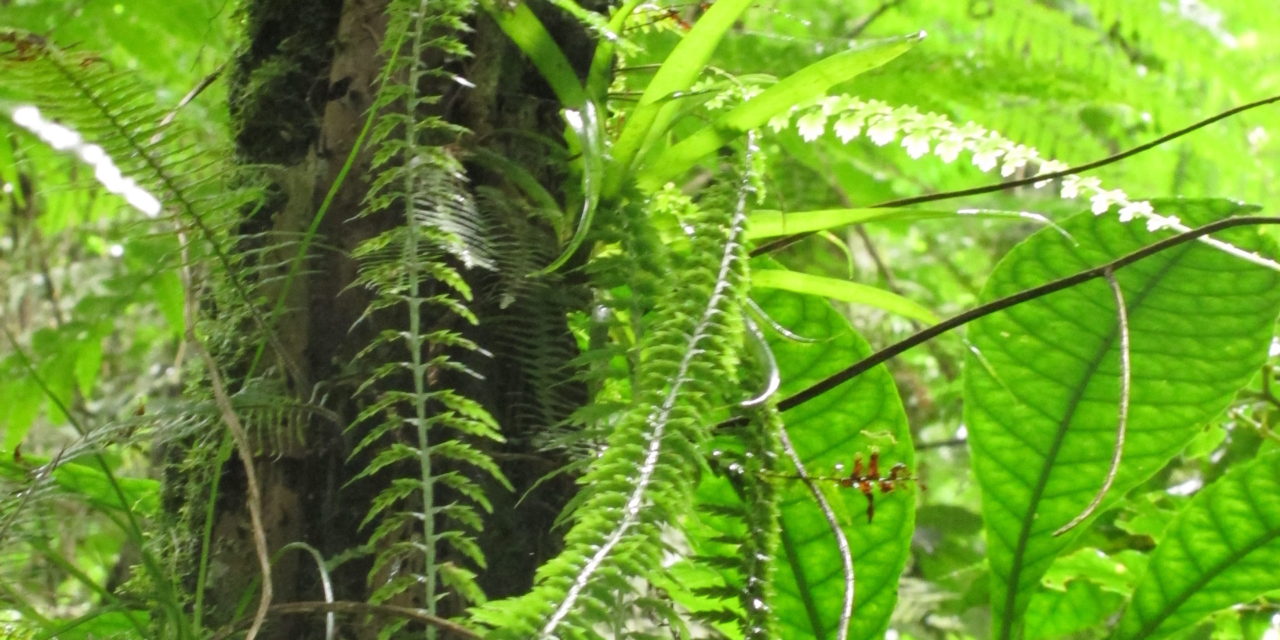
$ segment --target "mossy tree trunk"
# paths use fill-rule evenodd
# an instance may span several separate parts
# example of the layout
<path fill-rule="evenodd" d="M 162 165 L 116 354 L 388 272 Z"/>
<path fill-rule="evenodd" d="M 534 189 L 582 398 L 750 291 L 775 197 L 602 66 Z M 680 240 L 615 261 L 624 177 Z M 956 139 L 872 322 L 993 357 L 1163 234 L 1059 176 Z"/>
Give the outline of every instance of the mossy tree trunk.
<path fill-rule="evenodd" d="M 260 439 L 255 458 L 268 546 L 273 555 L 290 543 L 304 542 L 332 560 L 361 546 L 376 523 L 358 527 L 385 477 L 348 484 L 368 459 L 348 459 L 358 435 L 348 429 L 360 407 L 352 397 L 362 374 L 351 367 L 357 353 L 383 329 L 400 329 L 401 318 L 385 313 L 361 320 L 369 295 L 353 285 L 357 267 L 350 253 L 359 242 L 398 222 L 393 215 L 357 217 L 370 180 L 368 149 L 364 149 L 325 214 L 305 262 L 304 275 L 289 289 L 284 313 L 275 321 L 278 348 L 252 373 L 242 350 L 219 354 L 234 386 L 258 375 L 276 375 L 294 398 L 324 406 L 300 425 L 277 425 L 281 433 Z M 245 237 L 293 237 L 305 231 L 352 149 L 374 95 L 382 61 L 380 46 L 386 27 L 386 0 L 245 0 L 245 43 L 232 67 L 230 96 L 239 164 L 262 167 L 271 180 L 264 205 L 247 211 L 238 231 Z M 544 360 L 572 356 L 574 342 L 566 326 L 566 313 L 585 306 L 580 284 L 558 281 L 555 292 L 536 301 L 485 294 L 499 289 L 495 274 L 465 271 L 477 293 L 478 326 L 465 331 L 494 356 L 468 359 L 482 380 L 439 372 L 437 377 L 484 404 L 501 423 L 508 442 L 492 452 L 515 487 L 514 493 L 494 485 L 488 493 L 495 507 L 480 541 L 489 561 L 478 582 L 492 598 L 526 591 L 538 564 L 558 549 L 550 524 L 572 491 L 571 480 L 545 483 L 517 506 L 517 498 L 562 462 L 537 448 L 540 433 L 573 407 L 576 391 L 568 385 L 559 405 L 532 418 L 523 410 L 546 383 L 523 356 L 503 347 L 529 341 L 530 321 L 536 321 L 535 338 L 553 346 L 538 366 L 545 371 L 563 364 Z M 537 137 L 557 137 L 563 126 L 558 103 L 527 62 L 488 19 L 478 14 L 464 39 L 472 55 L 462 60 L 443 61 L 476 86 L 438 80 L 437 114 L 470 130 L 462 145 L 480 144 L 527 168 L 555 193 L 564 178 Z M 213 627 L 245 622 L 254 609 L 255 582 L 260 577 L 246 504 L 244 473 L 235 457 L 220 461 L 205 448 L 188 452 L 186 475 L 169 474 L 169 494 L 189 503 L 170 507 L 183 514 L 193 589 L 201 531 L 212 528 L 203 617 Z M 275 604 L 324 600 L 317 566 L 308 554 L 297 548 L 277 554 L 271 573 Z M 334 599 L 360 602 L 369 596 L 368 559 L 356 557 L 333 570 Z M 259 638 L 323 638 L 323 614 L 272 616 Z M 576 22 L 538 9 L 563 42 L 575 63 L 585 67 L 592 47 Z M 500 177 L 468 164 L 471 190 L 502 189 Z M 543 245 L 533 253 L 554 253 L 555 236 L 530 221 L 533 233 L 519 241 Z M 372 637 L 367 619 L 347 615 L 341 637 Z M 206 519 L 200 499 L 217 478 L 211 521 Z M 286 266 L 252 272 L 265 283 L 286 273 Z M 274 263 L 285 261 L 296 244 L 271 252 Z M 278 284 L 261 284 L 266 299 L 274 301 Z M 266 259 L 245 260 L 259 268 Z M 509 135 L 522 130 L 538 136 Z"/>

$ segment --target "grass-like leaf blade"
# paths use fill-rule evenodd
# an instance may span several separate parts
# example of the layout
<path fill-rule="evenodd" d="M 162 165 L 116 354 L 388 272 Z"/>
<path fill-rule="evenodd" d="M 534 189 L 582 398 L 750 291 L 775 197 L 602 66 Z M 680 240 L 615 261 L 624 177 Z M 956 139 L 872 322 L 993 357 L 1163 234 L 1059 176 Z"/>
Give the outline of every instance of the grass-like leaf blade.
<path fill-rule="evenodd" d="M 1008 211 L 981 209 L 963 209 L 959 210 L 878 207 L 874 208 L 847 208 L 798 211 L 758 210 L 752 212 L 747 239 L 757 239 L 836 229 L 853 225 L 875 222 L 910 222 L 937 219 L 953 219 L 964 216 L 987 218 L 1004 218 L 1016 220 L 1030 220 L 1046 224 L 1052 223 L 1038 214 L 1022 211 Z"/>
<path fill-rule="evenodd" d="M 756 270 L 752 275 L 752 286 L 757 289 L 780 289 L 806 295 L 813 295 L 863 305 L 872 306 L 905 317 L 931 324 L 939 322 L 939 318 L 926 307 L 910 299 L 885 289 L 846 280 L 781 269 Z"/>
<path fill-rule="evenodd" d="M 614 196 L 621 187 L 624 177 L 631 172 L 633 163 L 645 142 L 656 131 L 664 131 L 675 116 L 678 106 L 669 100 L 690 88 L 700 74 L 723 37 L 732 27 L 742 12 L 751 4 L 751 0 L 721 0 L 712 4 L 682 40 L 668 55 L 646 87 L 635 109 L 627 119 L 613 149 L 614 163 L 604 182 L 604 197 Z"/>

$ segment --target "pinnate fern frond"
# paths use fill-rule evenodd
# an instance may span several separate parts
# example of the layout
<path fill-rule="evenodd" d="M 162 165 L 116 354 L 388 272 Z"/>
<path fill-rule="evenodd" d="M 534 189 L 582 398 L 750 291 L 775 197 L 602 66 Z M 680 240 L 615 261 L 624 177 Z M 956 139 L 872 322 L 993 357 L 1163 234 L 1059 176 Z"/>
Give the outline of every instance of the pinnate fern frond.
<path fill-rule="evenodd" d="M 416 601 L 433 616 L 445 591 L 472 601 L 484 600 L 471 571 L 443 557 L 454 557 L 483 568 L 485 560 L 474 538 L 491 503 L 476 478 L 476 471 L 511 489 L 499 468 L 477 443 L 503 440 L 496 422 L 480 404 L 444 386 L 447 373 L 471 373 L 455 355 L 480 348 L 461 334 L 461 327 L 478 321 L 469 306 L 473 293 L 459 268 L 493 268 L 495 263 L 486 228 L 468 188 L 461 163 L 443 146 L 464 131 L 428 113 L 439 98 L 425 90 L 444 73 L 430 58 L 454 58 L 466 54 L 458 37 L 472 3 L 397 0 L 388 7 L 389 25 L 385 48 L 388 80 L 373 101 L 380 118 L 371 133 L 377 177 L 370 186 L 361 217 L 389 219 L 393 226 L 361 243 L 352 253 L 360 266 L 354 285 L 374 294 L 361 322 L 406 315 L 402 328 L 381 330 L 356 358 L 372 364 L 357 392 L 369 398 L 352 427 L 360 432 L 352 455 L 367 456 L 364 468 L 352 481 L 362 481 L 394 471 L 394 476 L 375 497 L 361 526 L 375 525 L 368 544 L 375 554 L 370 573 L 372 603 Z M 384 638 L 399 626 L 395 623 L 381 630 Z"/>
<path fill-rule="evenodd" d="M 693 490 L 705 465 L 701 448 L 708 436 L 709 418 L 724 386 L 717 383 L 734 377 L 742 334 L 740 312 L 746 285 L 744 242 L 748 185 L 744 180 L 736 205 L 727 211 L 699 210 L 684 222 L 691 227 L 690 250 L 676 265 L 665 292 L 660 293 L 638 344 L 631 405 L 612 428 L 601 451 L 582 478 L 583 491 L 577 496 L 564 552 L 541 568 L 534 591 L 524 596 L 477 609 L 474 619 L 500 628 L 499 637 L 590 637 L 593 623 L 619 616 L 616 604 L 624 594 L 637 592 L 635 580 L 656 575 L 664 546 L 660 535 L 664 526 L 676 523 L 691 503 Z"/>
<path fill-rule="evenodd" d="M 192 228 L 203 242 L 188 248 L 193 254 L 207 249 L 218 267 L 218 276 L 225 278 L 237 304 L 244 308 L 250 321 L 265 337 L 285 365 L 299 381 L 303 378 L 258 305 L 258 300 L 228 244 L 237 235 L 229 231 L 238 209 L 258 196 L 254 189 L 228 185 L 226 166 L 207 158 L 225 156 L 217 151 L 195 143 L 191 132 L 156 104 L 155 96 L 134 74 L 92 54 L 67 51 L 32 33 L 0 28 L 0 106 L 26 128 L 44 130 L 43 138 L 56 149 L 75 153 L 94 167 L 99 182 L 151 218 L 172 213 L 181 228 Z"/>

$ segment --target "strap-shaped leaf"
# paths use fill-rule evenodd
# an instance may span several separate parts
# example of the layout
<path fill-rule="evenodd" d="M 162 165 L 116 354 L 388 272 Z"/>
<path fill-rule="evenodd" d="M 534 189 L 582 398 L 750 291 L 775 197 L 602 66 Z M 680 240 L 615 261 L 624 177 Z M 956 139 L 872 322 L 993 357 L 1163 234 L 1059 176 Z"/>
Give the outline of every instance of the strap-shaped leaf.
<path fill-rule="evenodd" d="M 694 163 L 749 130 L 763 125 L 773 116 L 826 95 L 830 88 L 889 62 L 909 49 L 925 36 L 922 32 L 866 43 L 834 54 L 805 67 L 781 80 L 763 92 L 726 113 L 716 121 L 662 153 L 653 163 L 644 168 L 639 180 L 642 186 L 652 189 L 688 170 Z"/>
<path fill-rule="evenodd" d="M 754 210 L 751 215 L 747 239 L 758 239 L 820 231 L 873 222 L 908 222 L 969 216 L 985 218 L 1003 218 L 1015 220 L 1029 220 L 1052 226 L 1052 222 L 1039 214 L 1023 211 L 1006 211 L 982 209 L 963 209 L 959 210 L 879 207 L 875 208 L 847 208 L 786 212 L 775 210 Z"/>
<path fill-rule="evenodd" d="M 497 3 L 491 1 L 480 2 L 484 10 L 526 55 L 553 90 L 560 101 L 566 108 L 577 109 L 586 102 L 586 94 L 571 63 L 542 23 L 525 3 Z"/>
<path fill-rule="evenodd" d="M 971 438 L 973 467 L 982 490 L 992 575 L 993 627 L 997 638 L 1017 637 L 1024 610 L 1044 571 L 1074 536 L 1054 537 L 1053 532 L 1083 511 L 1104 482 L 1115 445 L 1120 383 L 1119 332 L 1115 304 L 1105 281 L 1096 281 L 1025 303 L 973 323 L 969 335 L 980 356 L 971 356 L 966 368 L 965 411 Z M 1102 510 L 1177 454 L 1196 433 L 1196 427 L 1223 409 L 1263 361 L 1280 301 L 1280 275 L 1199 243 L 1187 243 L 1133 264 L 1116 274 L 1126 300 L 1132 355 L 1132 390 L 1123 461 Z M 1113 216 L 1081 214 L 1062 225 L 1074 241 L 1052 229 L 1042 230 L 1014 249 L 996 268 L 983 293 L 984 300 L 998 298 L 1107 261 L 1152 242 L 1156 237 L 1138 224 L 1122 224 Z M 1220 200 L 1156 200 L 1156 208 L 1194 225 L 1249 210 L 1239 204 Z M 1251 251 L 1264 244 L 1256 232 L 1244 230 L 1221 237 Z"/>
<path fill-rule="evenodd" d="M 880 451 L 882 472 L 898 461 L 914 469 L 912 445 L 906 417 L 891 376 L 884 367 L 877 367 L 816 399 L 783 414 L 788 434 L 812 476 L 832 476 L 834 464 L 850 465 L 855 454 L 866 456 L 875 447 Z M 782 638 L 835 639 L 845 590 L 843 571 L 834 536 L 803 483 L 781 479 L 781 535 L 774 606 Z M 848 638 L 853 640 L 882 638 L 895 604 L 898 580 L 906 560 L 914 523 L 914 488 L 905 486 L 888 495 L 875 495 L 875 516 L 870 524 L 865 520 L 866 499 L 855 489 L 838 488 L 832 482 L 820 482 L 838 515 L 854 557 L 856 595 Z M 782 376 L 781 398 L 801 390 L 870 353 L 870 347 L 827 302 L 818 298 L 779 291 L 756 292 L 761 307 L 774 320 L 797 335 L 817 340 L 803 343 L 775 335 L 769 339 Z"/>
<path fill-rule="evenodd" d="M 937 316 L 926 307 L 910 299 L 889 290 L 846 280 L 781 269 L 756 270 L 752 275 L 752 286 L 757 289 L 780 289 L 802 294 L 811 295 L 879 308 L 892 313 L 931 324 L 939 322 Z"/>
<path fill-rule="evenodd" d="M 613 148 L 614 162 L 605 180 L 603 193 L 606 198 L 616 195 L 645 141 L 656 131 L 664 131 L 675 116 L 678 106 L 669 100 L 688 90 L 703 69 L 721 40 L 752 0 L 722 0 L 712 4 L 665 59 L 646 87 L 635 109 L 627 119 Z"/>
<path fill-rule="evenodd" d="M 1151 559 L 1114 636 L 1126 640 L 1162 638 L 1188 628 L 1215 611 L 1252 600 L 1280 587 L 1280 453 L 1272 450 L 1248 464 L 1237 466 L 1208 488 L 1196 495 L 1171 523 Z"/>

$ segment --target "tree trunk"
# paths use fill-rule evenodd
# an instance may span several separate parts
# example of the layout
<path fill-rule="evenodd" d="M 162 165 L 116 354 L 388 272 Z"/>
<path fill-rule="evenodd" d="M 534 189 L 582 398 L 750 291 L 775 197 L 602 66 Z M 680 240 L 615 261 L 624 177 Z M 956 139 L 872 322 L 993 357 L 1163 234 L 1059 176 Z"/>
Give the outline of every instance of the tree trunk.
<path fill-rule="evenodd" d="M 284 311 L 275 322 L 276 345 L 253 367 L 255 331 L 245 330 L 243 341 L 217 350 L 234 392 L 271 377 L 298 401 L 321 406 L 293 424 L 274 424 L 275 433 L 256 432 L 255 468 L 261 488 L 263 523 L 273 561 L 273 604 L 324 600 L 319 569 L 308 551 L 289 543 L 304 542 L 327 559 L 355 555 L 332 570 L 334 600 L 365 602 L 369 596 L 369 557 L 353 554 L 377 523 L 359 526 L 377 492 L 390 478 L 385 474 L 348 484 L 369 459 L 350 454 L 360 435 L 349 428 L 360 408 L 353 395 L 368 365 L 352 366 L 357 354 L 383 329 L 402 329 L 403 314 L 379 313 L 363 319 L 370 295 L 352 284 L 358 271 L 350 252 L 362 241 L 401 221 L 390 215 L 357 217 L 370 181 L 370 150 L 362 148 L 321 222 L 301 275 L 288 292 Z M 271 239 L 294 238 L 306 231 L 354 145 L 372 101 L 383 62 L 380 49 L 386 28 L 385 0 L 250 0 L 245 8 L 246 41 L 233 67 L 230 95 L 239 161 L 246 166 L 265 166 L 270 183 L 264 205 L 246 210 L 237 246 L 264 296 L 263 316 L 269 316 L 297 243 L 274 246 Z M 570 384 L 548 402 L 546 375 L 560 374 L 576 345 L 566 325 L 566 313 L 587 306 L 579 284 L 557 280 L 506 287 L 512 274 L 463 271 L 478 295 L 473 308 L 481 322 L 465 333 L 494 356 L 467 358 L 483 380 L 437 372 L 433 375 L 486 406 L 498 419 L 508 442 L 491 452 L 516 488 L 512 493 L 491 482 L 486 488 L 495 508 L 479 541 L 489 561 L 478 582 L 491 598 L 527 591 L 537 566 L 559 548 L 550 526 L 574 488 L 567 477 L 545 483 L 516 506 L 517 499 L 562 462 L 538 447 L 539 438 L 580 401 L 581 392 Z M 528 131 L 556 139 L 564 124 L 553 95 L 522 56 L 489 19 L 478 15 L 466 40 L 471 58 L 440 61 L 476 86 L 436 80 L 436 114 L 471 131 L 464 145 L 479 144 L 526 168 L 555 194 L 564 169 L 546 161 L 546 146 L 510 131 Z M 260 576 L 245 497 L 245 475 L 236 456 L 218 459 L 207 444 L 187 451 L 185 472 L 168 476 L 169 507 L 183 522 L 189 586 L 195 588 L 202 530 L 212 527 L 203 615 L 209 627 L 244 626 L 254 610 Z M 324 614 L 271 616 L 259 639 L 324 638 Z M 591 44 L 573 20 L 540 10 L 559 42 L 578 42 L 565 51 L 584 70 Z M 526 249 L 536 256 L 555 254 L 557 240 L 547 229 L 526 218 Z M 468 164 L 471 195 L 504 188 L 501 176 Z M 371 638 L 378 627 L 362 616 L 346 616 L 338 637 Z M 459 601 L 448 599 L 444 613 L 457 613 Z M 204 505 L 212 498 L 211 522 L 205 519 Z M 539 349 L 540 360 L 521 351 Z"/>

